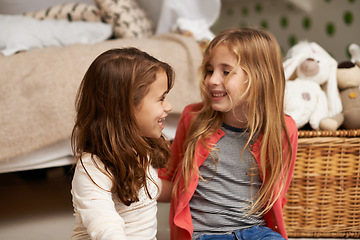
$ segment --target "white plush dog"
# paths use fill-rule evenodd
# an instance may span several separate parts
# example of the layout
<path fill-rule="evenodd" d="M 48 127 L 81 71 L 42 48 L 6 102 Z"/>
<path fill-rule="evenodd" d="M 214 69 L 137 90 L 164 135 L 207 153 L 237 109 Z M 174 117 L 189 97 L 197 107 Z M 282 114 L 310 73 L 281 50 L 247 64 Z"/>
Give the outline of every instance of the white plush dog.
<path fill-rule="evenodd" d="M 336 75 L 337 67 L 337 62 L 320 46 L 314 42 L 302 41 L 291 48 L 285 58 L 284 62 L 285 78 L 286 78 L 285 101 L 284 109 L 286 114 L 290 115 L 295 121 L 299 129 L 309 122 L 312 128 L 318 130 L 321 120 L 325 118 L 332 117 L 342 112 L 342 105 L 337 84 L 337 79 Z"/>

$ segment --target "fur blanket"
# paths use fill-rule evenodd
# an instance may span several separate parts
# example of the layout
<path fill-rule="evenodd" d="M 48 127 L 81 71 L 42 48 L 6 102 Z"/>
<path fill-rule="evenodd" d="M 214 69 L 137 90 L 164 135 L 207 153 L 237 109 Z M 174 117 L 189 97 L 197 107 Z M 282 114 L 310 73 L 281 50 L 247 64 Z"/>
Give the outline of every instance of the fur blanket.
<path fill-rule="evenodd" d="M 133 46 L 145 51 L 163 61 L 167 62 L 175 69 L 176 79 L 174 87 L 167 97 L 173 106 L 172 113 L 180 113 L 187 104 L 200 100 L 198 81 L 198 68 L 201 64 L 202 56 L 199 46 L 193 38 L 172 34 L 164 34 L 145 39 L 115 39 L 91 45 L 77 44 L 64 47 L 52 47 L 32 50 L 15 54 L 10 56 L 0 56 L 0 111 L 1 115 L 0 122 L 1 129 L 0 134 L 0 161 L 8 161 L 13 157 L 27 153 L 69 138 L 74 124 L 74 104 L 76 92 L 85 72 L 93 60 L 101 53 L 112 48 Z"/>

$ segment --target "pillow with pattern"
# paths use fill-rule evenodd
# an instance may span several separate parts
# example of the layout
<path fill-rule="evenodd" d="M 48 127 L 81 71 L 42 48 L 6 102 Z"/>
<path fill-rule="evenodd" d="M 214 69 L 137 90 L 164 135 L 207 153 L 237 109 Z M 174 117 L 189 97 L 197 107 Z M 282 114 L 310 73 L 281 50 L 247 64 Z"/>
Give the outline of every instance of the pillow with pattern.
<path fill-rule="evenodd" d="M 81 21 L 98 22 L 102 21 L 100 16 L 100 12 L 97 6 L 85 3 L 79 3 L 75 2 L 73 3 L 66 3 L 49 7 L 46 9 L 24 13 L 25 16 L 32 17 L 39 20 L 50 19 L 65 19 L 69 21 Z"/>
<path fill-rule="evenodd" d="M 105 21 L 113 26 L 113 30 L 115 38 L 136 38 L 149 37 L 153 35 L 154 31 L 153 23 L 148 17 L 143 9 L 137 4 L 135 0 L 95 0 L 96 3 L 100 10 L 101 16 Z"/>

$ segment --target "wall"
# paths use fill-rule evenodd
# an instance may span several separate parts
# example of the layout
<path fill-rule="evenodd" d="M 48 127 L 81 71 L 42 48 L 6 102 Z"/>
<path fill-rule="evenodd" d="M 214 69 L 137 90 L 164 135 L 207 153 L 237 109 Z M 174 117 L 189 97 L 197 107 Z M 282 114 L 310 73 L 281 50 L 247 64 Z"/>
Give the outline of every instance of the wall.
<path fill-rule="evenodd" d="M 222 8 L 219 18 L 212 28 L 213 32 L 217 33 L 222 29 L 230 27 L 255 26 L 263 26 L 269 29 L 277 38 L 282 49 L 285 54 L 292 45 L 301 40 L 307 40 L 316 42 L 331 54 L 338 62 L 350 59 L 347 49 L 349 44 L 354 43 L 360 45 L 360 0 L 258 0 L 222 0 Z"/>

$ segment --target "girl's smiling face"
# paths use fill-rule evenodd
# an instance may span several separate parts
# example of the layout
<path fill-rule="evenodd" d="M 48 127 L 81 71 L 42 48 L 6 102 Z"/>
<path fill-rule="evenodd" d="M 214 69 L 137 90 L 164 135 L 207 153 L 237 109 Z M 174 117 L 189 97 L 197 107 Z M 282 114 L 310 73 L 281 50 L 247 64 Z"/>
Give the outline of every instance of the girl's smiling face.
<path fill-rule="evenodd" d="M 161 71 L 156 74 L 156 80 L 150 85 L 147 93 L 139 105 L 134 108 L 136 122 L 139 128 L 142 135 L 146 137 L 153 138 L 159 138 L 164 127 L 164 123 L 163 122 L 167 116 L 169 111 L 172 109 L 172 105 L 168 101 L 166 97 L 168 92 L 168 81 L 166 73 L 163 71 Z"/>
<path fill-rule="evenodd" d="M 245 116 L 243 110 L 244 103 L 246 100 L 245 93 L 247 86 L 247 74 L 238 64 L 238 57 L 224 45 L 219 45 L 213 49 L 213 51 L 206 68 L 205 85 L 209 93 L 211 99 L 212 107 L 215 111 L 223 112 L 225 117 L 224 121 L 228 124 L 237 127 L 244 127 L 244 124 L 238 121 L 245 120 Z M 236 116 L 234 116 L 232 109 L 235 109 Z"/>

